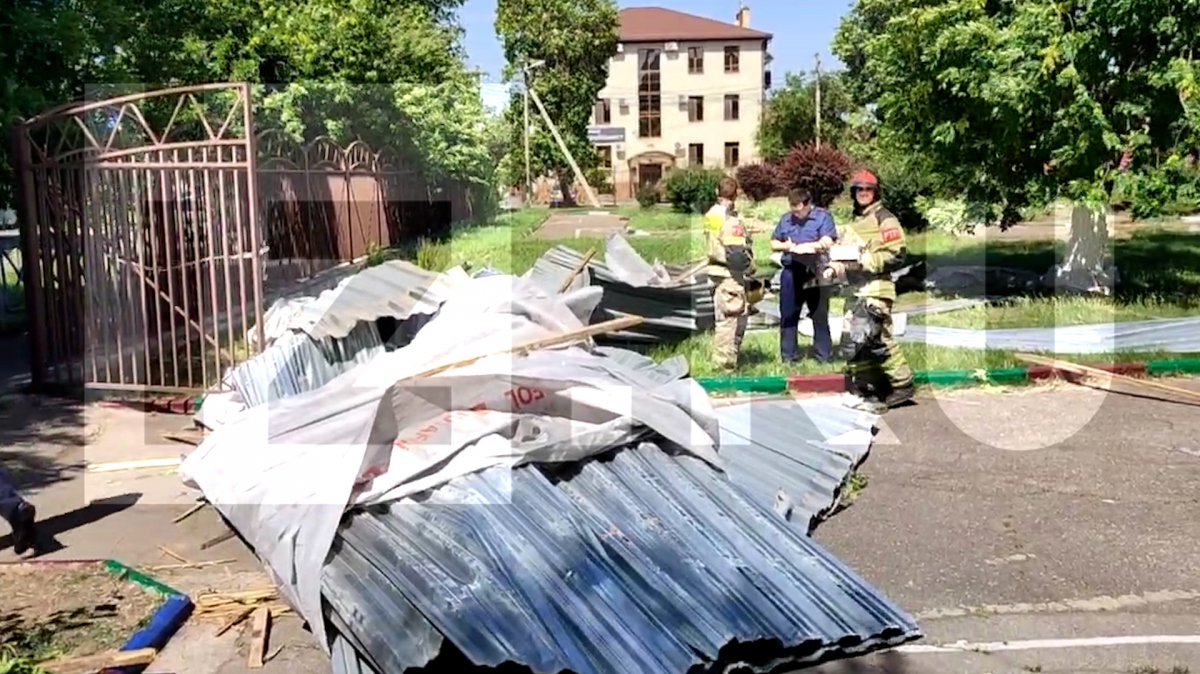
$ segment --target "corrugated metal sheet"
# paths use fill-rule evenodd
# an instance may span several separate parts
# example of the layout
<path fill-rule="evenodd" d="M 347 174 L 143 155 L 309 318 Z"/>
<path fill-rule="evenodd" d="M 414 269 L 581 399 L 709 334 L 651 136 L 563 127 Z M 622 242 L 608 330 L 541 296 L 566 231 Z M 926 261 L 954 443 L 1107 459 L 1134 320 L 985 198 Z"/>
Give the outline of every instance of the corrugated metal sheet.
<path fill-rule="evenodd" d="M 634 286 L 616 277 L 606 264 L 593 258 L 584 274 L 577 278 L 572 289 L 588 284 L 600 286 L 604 292 L 593 322 L 633 315 L 644 317 L 644 322 L 632 329 L 607 335 L 603 341 L 622 343 L 649 343 L 679 341 L 697 332 L 709 329 L 713 324 L 713 301 L 706 275 L 702 272 L 688 275 L 689 267 L 666 265 L 666 270 L 673 278 L 682 277 L 683 281 L 671 286 Z M 540 258 L 529 272 L 529 278 L 555 293 L 571 271 L 578 267 L 583 258 L 582 253 L 557 245 Z"/>
<path fill-rule="evenodd" d="M 342 374 L 370 360 L 382 352 L 385 348 L 374 322 L 360 323 L 343 338 L 313 339 L 303 333 L 294 332 L 285 334 L 262 353 L 233 368 L 228 375 L 229 380 L 249 407 L 315 390 Z"/>
<path fill-rule="evenodd" d="M 1189 353 L 1200 353 L 1200 317 L 1183 318 L 1039 328 L 1015 328 L 978 330 L 922 325 L 911 325 L 901 340 L 945 347 L 1051 352 L 1069 354 L 1115 353 L 1122 351 Z"/>
<path fill-rule="evenodd" d="M 845 479 L 868 456 L 877 417 L 822 400 L 769 400 L 717 408 L 721 438 L 720 452 L 726 463 L 726 470 L 734 482 L 809 532 L 836 505 Z"/>
<path fill-rule="evenodd" d="M 695 458 L 669 455 L 651 444 L 580 464 L 494 469 L 455 480 L 418 503 L 395 503 L 350 517 L 323 577 L 334 629 L 350 639 L 376 672 L 399 673 L 412 668 L 448 662 L 488 666 L 512 662 L 544 674 L 566 671 L 578 673 L 722 671 L 739 662 L 756 671 L 864 653 L 920 637 L 917 624 L 856 574 L 734 482 Z M 363 661 L 348 662 L 343 643 L 335 672 L 366 672 Z M 437 659 L 431 664 L 432 629 L 446 637 Z"/>
<path fill-rule="evenodd" d="M 456 268 L 442 274 L 425 270 L 406 261 L 392 260 L 363 270 L 343 280 L 335 287 L 312 297 L 279 302 L 269 310 L 265 322 L 269 338 L 280 336 L 291 331 L 303 332 L 316 339 L 328 337 L 345 337 L 358 323 L 388 316 L 402 321 L 413 314 L 433 314 L 455 289 L 471 279 L 462 269 Z"/>

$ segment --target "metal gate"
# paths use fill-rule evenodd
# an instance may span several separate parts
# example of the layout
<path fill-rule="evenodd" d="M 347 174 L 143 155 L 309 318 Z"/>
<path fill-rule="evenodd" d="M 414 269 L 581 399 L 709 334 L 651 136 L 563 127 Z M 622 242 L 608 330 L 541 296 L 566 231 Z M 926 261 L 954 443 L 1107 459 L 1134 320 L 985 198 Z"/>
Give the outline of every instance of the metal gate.
<path fill-rule="evenodd" d="M 200 84 L 65 106 L 25 122 L 15 133 L 22 247 L 26 275 L 33 385 L 63 385 L 125 390 L 198 391 L 218 383 L 224 370 L 261 347 L 263 304 L 253 113 L 249 84 Z M 257 324 L 260 339 L 247 341 L 246 328 Z"/>

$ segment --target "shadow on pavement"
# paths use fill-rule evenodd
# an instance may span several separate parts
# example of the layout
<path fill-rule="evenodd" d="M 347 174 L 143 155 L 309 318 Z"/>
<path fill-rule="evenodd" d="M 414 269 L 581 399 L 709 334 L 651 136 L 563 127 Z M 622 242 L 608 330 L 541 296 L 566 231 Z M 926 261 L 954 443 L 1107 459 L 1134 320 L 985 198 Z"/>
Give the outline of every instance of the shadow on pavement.
<path fill-rule="evenodd" d="M 48 554 L 60 551 L 66 548 L 58 539 L 60 535 L 94 523 L 128 509 L 141 499 L 142 493 L 129 493 L 96 500 L 72 511 L 44 519 L 38 519 L 39 554 Z M 0 550 L 11 548 L 12 542 L 11 534 L 0 538 Z"/>
<path fill-rule="evenodd" d="M 65 399 L 10 393 L 0 396 L 0 462 L 13 477 L 21 490 L 39 489 L 73 477 L 83 468 L 82 451 L 71 451 L 84 447 L 86 427 L 82 402 Z"/>

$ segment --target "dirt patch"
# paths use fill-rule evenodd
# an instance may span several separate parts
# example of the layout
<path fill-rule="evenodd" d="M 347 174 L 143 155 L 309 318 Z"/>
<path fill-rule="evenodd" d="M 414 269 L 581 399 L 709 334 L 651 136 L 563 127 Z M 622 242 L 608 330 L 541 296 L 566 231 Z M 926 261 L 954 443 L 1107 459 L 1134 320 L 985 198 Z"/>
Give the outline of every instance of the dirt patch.
<path fill-rule="evenodd" d="M 0 566 L 0 649 L 10 650 L 18 657 L 38 661 L 61 657 L 79 657 L 119 648 L 133 632 L 147 624 L 163 600 L 161 596 L 108 572 L 101 563 L 59 566 L 27 564 Z"/>
<path fill-rule="evenodd" d="M 623 218 L 617 215 L 606 213 L 555 213 L 548 218 L 536 232 L 535 236 L 545 239 L 563 239 L 584 237 L 605 238 L 610 234 L 624 232 L 628 222 Z"/>

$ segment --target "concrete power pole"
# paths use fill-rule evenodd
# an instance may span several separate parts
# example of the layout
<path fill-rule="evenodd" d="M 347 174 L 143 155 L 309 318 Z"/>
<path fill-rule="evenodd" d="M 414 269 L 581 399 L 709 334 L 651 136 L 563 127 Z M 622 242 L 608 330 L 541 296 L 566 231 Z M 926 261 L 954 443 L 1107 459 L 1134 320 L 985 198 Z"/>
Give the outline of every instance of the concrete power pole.
<path fill-rule="evenodd" d="M 819 150 L 821 146 L 821 124 L 822 120 L 821 99 L 821 70 L 820 53 L 815 54 L 815 128 L 816 146 Z"/>
<path fill-rule="evenodd" d="M 558 145 L 563 152 L 576 178 L 582 186 L 591 206 L 595 208 L 601 208 L 599 201 L 558 130 L 535 91 L 529 90 L 529 94 Z"/>
<path fill-rule="evenodd" d="M 529 88 L 529 81 L 528 64 L 522 66 L 523 82 L 524 116 L 523 134 L 525 174 L 524 205 L 529 206 L 532 202 L 531 192 L 532 188 L 531 174 L 530 123 Z"/>

